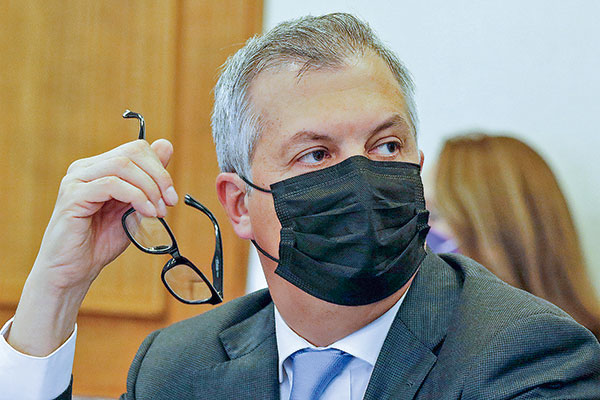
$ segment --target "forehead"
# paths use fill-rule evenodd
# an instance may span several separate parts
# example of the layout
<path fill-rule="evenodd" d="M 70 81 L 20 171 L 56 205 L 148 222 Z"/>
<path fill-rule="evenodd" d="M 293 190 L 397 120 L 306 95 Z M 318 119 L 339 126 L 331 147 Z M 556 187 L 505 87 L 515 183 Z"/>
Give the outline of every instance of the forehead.
<path fill-rule="evenodd" d="M 333 134 L 338 128 L 351 129 L 360 129 L 361 124 L 373 123 L 391 113 L 398 114 L 409 120 L 403 94 L 399 84 L 387 64 L 379 56 L 368 52 L 365 56 L 347 60 L 345 64 L 335 69 L 310 69 L 299 75 L 301 64 L 291 64 L 261 72 L 251 83 L 249 93 L 251 106 L 259 116 L 262 127 L 261 136 L 269 136 L 272 140 L 282 139 L 301 130 L 326 130 Z"/>

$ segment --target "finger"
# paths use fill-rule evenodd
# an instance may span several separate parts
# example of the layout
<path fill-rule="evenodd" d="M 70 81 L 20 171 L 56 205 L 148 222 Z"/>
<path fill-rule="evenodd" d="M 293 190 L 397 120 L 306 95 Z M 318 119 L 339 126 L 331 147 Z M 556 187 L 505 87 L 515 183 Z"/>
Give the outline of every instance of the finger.
<path fill-rule="evenodd" d="M 146 196 L 153 204 L 157 210 L 160 217 L 166 216 L 166 207 L 159 188 L 154 180 L 142 169 L 128 158 L 124 156 L 120 156 L 100 161 L 91 165 L 86 168 L 81 169 L 72 174 L 74 178 L 84 182 L 89 182 L 107 176 L 114 176 L 121 179 L 142 190 Z"/>
<path fill-rule="evenodd" d="M 145 171 L 156 183 L 166 204 L 173 205 L 177 203 L 178 197 L 173 187 L 173 183 L 169 174 L 165 169 L 162 162 L 157 155 L 145 140 L 137 140 L 132 142 L 126 143 L 114 149 L 99 155 L 75 161 L 68 169 L 67 174 L 75 173 L 94 164 L 111 158 L 124 156 L 127 157 L 141 169 Z M 167 147 L 171 145 L 168 141 L 164 140 L 158 146 L 166 161 L 168 161 L 170 151 Z"/>
<path fill-rule="evenodd" d="M 98 204 L 106 202 L 113 199 L 121 202 L 130 204 L 134 208 L 141 214 L 148 217 L 154 217 L 158 216 L 156 208 L 141 189 L 125 181 L 114 176 L 106 176 L 95 180 L 80 184 L 80 190 L 85 193 L 84 198 L 86 202 Z"/>
<path fill-rule="evenodd" d="M 106 152 L 100 154 L 85 158 L 79 159 L 73 162 L 68 168 L 67 173 L 68 174 L 82 168 L 85 168 L 97 162 L 107 159 L 126 154 L 127 149 L 131 147 L 144 146 L 144 144 L 149 146 L 145 140 L 137 140 L 128 142 L 121 145 Z"/>
<path fill-rule="evenodd" d="M 173 146 L 168 140 L 164 139 L 158 139 L 150 145 L 152 149 L 156 154 L 164 167 L 166 168 L 168 165 L 170 160 L 173 153 Z"/>
<path fill-rule="evenodd" d="M 164 167 L 162 162 L 152 148 L 145 141 L 141 141 L 145 144 L 137 147 L 133 146 L 129 147 L 125 150 L 131 160 L 147 173 L 156 183 L 160 190 L 165 203 L 172 206 L 176 204 L 178 200 L 177 194 L 173 186 L 173 182 L 171 177 Z M 172 147 L 168 141 L 164 140 L 163 142 L 159 142 L 158 147 L 167 162 L 170 157 L 169 153 L 172 153 Z"/>
<path fill-rule="evenodd" d="M 168 140 L 164 139 L 159 139 L 152 143 L 151 148 L 155 153 L 162 164 L 165 169 L 169 163 L 173 153 L 173 146 Z M 163 196 L 167 204 L 173 206 L 178 202 L 178 197 L 177 193 L 172 185 L 163 191 Z"/>

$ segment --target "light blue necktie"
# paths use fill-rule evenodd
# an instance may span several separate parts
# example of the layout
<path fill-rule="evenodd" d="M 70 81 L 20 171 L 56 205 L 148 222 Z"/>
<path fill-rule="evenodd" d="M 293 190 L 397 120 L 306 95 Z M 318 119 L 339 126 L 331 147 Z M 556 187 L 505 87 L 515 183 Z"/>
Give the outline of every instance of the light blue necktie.
<path fill-rule="evenodd" d="M 309 400 L 318 399 L 332 380 L 338 375 L 351 360 L 352 356 L 339 350 L 333 349 L 320 350 L 306 349 L 302 349 L 291 355 L 292 361 L 293 379 L 290 396 L 290 400 Z"/>

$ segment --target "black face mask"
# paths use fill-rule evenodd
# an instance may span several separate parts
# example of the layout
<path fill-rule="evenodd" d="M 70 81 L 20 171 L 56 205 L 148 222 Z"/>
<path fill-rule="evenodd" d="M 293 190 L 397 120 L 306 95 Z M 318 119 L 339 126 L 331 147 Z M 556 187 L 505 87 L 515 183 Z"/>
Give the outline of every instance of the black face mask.
<path fill-rule="evenodd" d="M 253 242 L 259 251 L 279 264 L 274 272 L 309 294 L 326 301 L 341 305 L 365 305 L 384 299 L 399 290 L 414 274 L 425 256 L 424 241 L 429 229 L 419 165 L 409 163 L 372 161 L 362 156 L 354 156 L 328 168 L 304 174 L 272 184 L 270 191 L 256 186 L 242 177 L 250 186 L 273 195 L 276 213 L 282 226 L 280 234 L 279 261 Z"/>

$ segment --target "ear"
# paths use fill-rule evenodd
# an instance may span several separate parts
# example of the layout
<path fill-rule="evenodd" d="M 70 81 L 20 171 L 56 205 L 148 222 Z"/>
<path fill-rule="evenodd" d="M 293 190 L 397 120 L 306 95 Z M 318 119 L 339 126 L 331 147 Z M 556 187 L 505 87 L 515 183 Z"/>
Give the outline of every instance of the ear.
<path fill-rule="evenodd" d="M 420 161 L 419 162 L 420 167 L 421 171 L 423 170 L 424 160 L 424 154 L 422 150 L 419 150 Z"/>
<path fill-rule="evenodd" d="M 243 239 L 253 239 L 252 228 L 251 223 L 246 204 L 246 185 L 242 179 L 235 173 L 221 173 L 217 176 L 216 183 L 216 187 L 218 198 L 225 210 L 233 227 L 236 234 Z"/>

